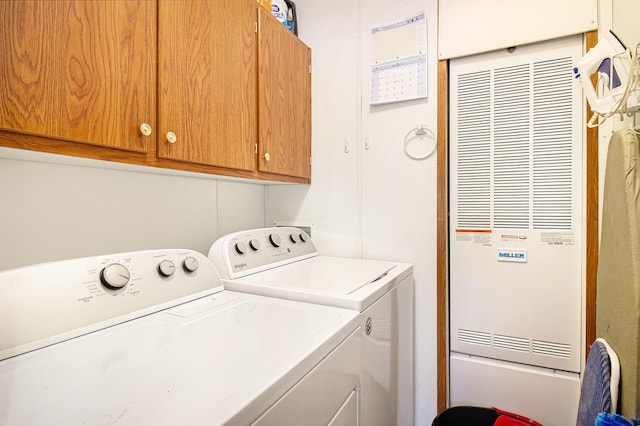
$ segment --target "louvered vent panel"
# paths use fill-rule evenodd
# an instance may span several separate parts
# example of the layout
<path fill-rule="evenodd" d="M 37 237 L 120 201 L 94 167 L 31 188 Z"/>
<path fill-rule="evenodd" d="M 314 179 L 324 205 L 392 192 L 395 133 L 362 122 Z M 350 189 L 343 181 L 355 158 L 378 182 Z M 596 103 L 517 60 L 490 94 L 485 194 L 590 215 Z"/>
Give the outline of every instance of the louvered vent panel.
<path fill-rule="evenodd" d="M 567 343 L 551 342 L 536 340 L 531 340 L 525 337 L 509 336 L 475 330 L 459 329 L 457 334 L 457 338 L 459 342 L 497 348 L 500 349 L 521 352 L 529 352 L 539 355 L 570 359 L 572 355 L 572 350 L 571 345 Z"/>
<path fill-rule="evenodd" d="M 475 344 L 486 346 L 491 346 L 491 333 L 470 330 L 462 329 L 458 329 L 457 337 L 459 342 Z"/>
<path fill-rule="evenodd" d="M 530 342 L 527 338 L 499 335 L 495 334 L 494 337 L 494 347 L 498 348 L 517 351 L 524 352 L 530 352 Z"/>
<path fill-rule="evenodd" d="M 493 188 L 494 226 L 501 228 L 516 228 L 529 229 L 530 207 L 530 102 L 531 93 L 529 64 L 495 69 L 494 80 L 494 184 Z"/>
<path fill-rule="evenodd" d="M 457 175 L 458 183 L 457 192 L 458 228 L 490 229 L 491 199 L 490 182 L 491 140 L 490 122 L 487 118 L 491 115 L 491 75 L 489 71 L 460 75 L 458 82 L 459 97 L 457 114 L 459 118 L 458 135 L 458 162 Z"/>
<path fill-rule="evenodd" d="M 571 58 L 560 58 L 558 59 L 534 63 L 533 132 L 533 229 L 551 229 L 568 230 L 572 229 L 572 145 L 573 141 L 572 126 L 572 91 Z"/>
<path fill-rule="evenodd" d="M 457 228 L 485 229 L 494 228 L 571 230 L 573 189 L 572 175 L 573 159 L 572 92 L 571 57 L 561 58 L 463 74 L 458 77 L 457 144 L 458 165 Z"/>
<path fill-rule="evenodd" d="M 558 357 L 563 358 L 570 359 L 572 352 L 570 344 L 549 342 L 534 340 L 533 343 L 533 352 L 537 354 Z"/>

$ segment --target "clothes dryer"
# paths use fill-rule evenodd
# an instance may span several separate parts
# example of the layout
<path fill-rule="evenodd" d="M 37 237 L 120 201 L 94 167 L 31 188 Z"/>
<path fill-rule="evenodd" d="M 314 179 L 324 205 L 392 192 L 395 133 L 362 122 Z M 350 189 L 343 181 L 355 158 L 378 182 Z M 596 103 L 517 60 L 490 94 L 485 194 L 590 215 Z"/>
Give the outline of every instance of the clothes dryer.
<path fill-rule="evenodd" d="M 309 235 L 303 230 L 293 227 L 278 227 L 249 230 L 233 233 L 218 239 L 212 246 L 208 255 L 222 276 L 225 289 L 316 304 L 352 309 L 359 312 L 362 344 L 361 364 L 362 396 L 362 424 L 367 426 L 382 425 L 414 425 L 414 337 L 413 333 L 414 309 L 414 285 L 412 265 L 404 263 L 325 256 L 319 255 Z"/>
<path fill-rule="evenodd" d="M 359 425 L 359 315 L 350 310 L 225 291 L 212 263 L 202 254 L 188 250 L 152 250 L 53 262 L 0 272 L 0 424 L 5 425 L 223 425 L 292 425 L 302 418 L 310 425 Z"/>

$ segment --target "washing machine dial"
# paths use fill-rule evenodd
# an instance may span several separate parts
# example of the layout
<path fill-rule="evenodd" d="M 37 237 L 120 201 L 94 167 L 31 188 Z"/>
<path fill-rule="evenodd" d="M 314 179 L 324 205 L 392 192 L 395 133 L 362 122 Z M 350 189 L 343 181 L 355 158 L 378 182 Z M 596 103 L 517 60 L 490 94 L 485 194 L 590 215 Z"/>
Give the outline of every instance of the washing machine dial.
<path fill-rule="evenodd" d="M 183 269 L 187 272 L 194 272 L 198 269 L 199 265 L 199 264 L 196 258 L 192 257 L 187 257 L 183 262 Z"/>
<path fill-rule="evenodd" d="M 278 247 L 281 245 L 281 239 L 279 235 L 274 233 L 273 233 L 269 235 L 269 240 L 272 245 L 277 248 Z"/>
<path fill-rule="evenodd" d="M 244 242 L 240 241 L 236 243 L 234 247 L 236 252 L 241 255 L 245 254 L 247 250 L 246 244 Z"/>
<path fill-rule="evenodd" d="M 307 235 L 303 232 L 302 231 L 299 235 L 300 239 L 301 242 L 305 243 L 309 240 L 308 239 Z"/>
<path fill-rule="evenodd" d="M 299 242 L 299 238 L 297 234 L 293 233 L 291 234 L 290 235 L 290 240 L 293 244 L 297 244 Z"/>
<path fill-rule="evenodd" d="M 112 263 L 103 268 L 100 273 L 100 279 L 103 285 L 108 288 L 116 290 L 122 288 L 129 282 L 130 278 L 130 272 L 127 267 L 119 263 Z"/>
<path fill-rule="evenodd" d="M 168 277 L 172 276 L 175 272 L 176 268 L 175 264 L 170 260 L 164 260 L 158 264 L 158 271 L 161 276 Z"/>
<path fill-rule="evenodd" d="M 258 251 L 260 248 L 260 243 L 258 239 L 251 239 L 249 243 L 249 247 L 254 251 Z"/>

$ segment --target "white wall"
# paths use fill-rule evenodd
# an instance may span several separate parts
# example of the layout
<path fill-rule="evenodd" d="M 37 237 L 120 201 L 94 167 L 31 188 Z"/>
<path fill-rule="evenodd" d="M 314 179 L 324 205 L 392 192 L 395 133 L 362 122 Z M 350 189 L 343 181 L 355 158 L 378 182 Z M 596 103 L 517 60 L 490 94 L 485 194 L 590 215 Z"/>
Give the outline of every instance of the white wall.
<path fill-rule="evenodd" d="M 360 93 L 360 59 L 358 2 L 334 0 L 330 2 L 315 2 L 308 0 L 297 0 L 299 36 L 312 50 L 312 185 L 272 186 L 266 188 L 266 225 L 273 225 L 274 221 L 312 223 L 312 239 L 321 252 L 334 255 L 359 256 L 361 249 L 359 234 L 359 207 L 357 194 L 361 176 L 358 166 L 360 154 L 359 140 L 361 116 L 358 98 Z"/>
<path fill-rule="evenodd" d="M 640 30 L 638 27 L 638 18 L 640 15 L 640 3 L 636 0 L 600 0 L 602 4 L 612 3 L 612 18 L 611 27 L 616 34 L 629 46 L 634 46 L 640 43 Z"/>
<path fill-rule="evenodd" d="M 436 233 L 437 229 L 436 198 L 437 191 L 436 178 L 437 159 L 435 153 L 426 159 L 418 161 L 409 158 L 403 151 L 404 138 L 417 124 L 424 125 L 437 135 L 437 5 L 436 1 L 419 1 L 411 0 L 391 2 L 383 0 L 370 0 L 363 3 L 362 12 L 362 97 L 363 107 L 362 137 L 368 141 L 369 148 L 362 151 L 362 227 L 363 257 L 404 261 L 414 264 L 415 290 L 415 424 L 428 426 L 437 413 L 436 286 Z M 408 17 L 420 10 L 426 11 L 428 38 L 428 98 L 374 107 L 367 106 L 371 57 L 369 36 L 370 28 Z"/>
<path fill-rule="evenodd" d="M 152 248 L 189 248 L 207 254 L 210 246 L 220 235 L 242 229 L 264 226 L 264 185 L 214 179 L 210 176 L 185 173 L 166 174 L 153 169 L 2 148 L 0 149 L 0 270 L 47 261 Z"/>
<path fill-rule="evenodd" d="M 268 186 L 266 194 L 266 223 L 270 226 L 274 221 L 309 223 L 313 225 L 313 238 L 321 253 L 326 254 L 405 261 L 414 264 L 416 291 L 415 317 L 416 321 L 416 424 L 425 425 L 430 424 L 436 412 L 436 155 L 421 161 L 411 160 L 403 152 L 404 136 L 420 122 L 436 134 L 437 20 L 437 1 L 400 0 L 326 1 L 297 0 L 300 38 L 312 48 L 313 74 L 312 78 L 313 146 L 312 185 Z M 369 106 L 370 27 L 393 23 L 421 11 L 426 11 L 428 30 L 428 98 L 379 106 Z M 365 138 L 369 141 L 367 150 L 364 146 Z"/>

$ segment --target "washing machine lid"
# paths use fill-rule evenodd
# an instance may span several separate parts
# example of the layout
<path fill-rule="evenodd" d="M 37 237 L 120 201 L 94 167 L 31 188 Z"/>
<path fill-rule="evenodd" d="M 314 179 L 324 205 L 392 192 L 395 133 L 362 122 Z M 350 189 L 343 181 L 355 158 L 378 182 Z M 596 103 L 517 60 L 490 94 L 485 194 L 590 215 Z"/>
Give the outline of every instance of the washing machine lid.
<path fill-rule="evenodd" d="M 408 272 L 410 266 L 391 262 L 327 256 L 318 256 L 232 280 L 223 280 L 225 288 L 233 290 L 313 303 L 323 304 L 362 311 L 396 285 L 398 276 Z"/>
<path fill-rule="evenodd" d="M 185 424 L 248 424 L 252 422 L 358 327 L 358 314 L 354 311 L 225 291 L 198 300 L 69 340 L 0 361 L 0 419 L 8 424 L 45 424 L 52 425 L 121 423 L 166 425 Z"/>

